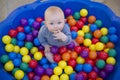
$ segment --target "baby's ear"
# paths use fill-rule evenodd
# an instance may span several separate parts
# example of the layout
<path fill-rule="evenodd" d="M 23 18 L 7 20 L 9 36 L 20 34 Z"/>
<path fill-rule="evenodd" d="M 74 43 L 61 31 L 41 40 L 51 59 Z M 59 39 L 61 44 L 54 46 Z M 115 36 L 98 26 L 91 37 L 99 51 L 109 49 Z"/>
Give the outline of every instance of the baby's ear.
<path fill-rule="evenodd" d="M 64 19 L 65 22 L 68 20 Z"/>

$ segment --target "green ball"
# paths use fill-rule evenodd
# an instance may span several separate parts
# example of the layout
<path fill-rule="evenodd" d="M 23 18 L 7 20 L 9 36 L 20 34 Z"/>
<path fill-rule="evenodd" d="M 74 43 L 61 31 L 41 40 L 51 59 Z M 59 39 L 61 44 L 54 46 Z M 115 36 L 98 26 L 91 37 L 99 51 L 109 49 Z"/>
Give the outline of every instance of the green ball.
<path fill-rule="evenodd" d="M 96 20 L 95 25 L 96 23 L 97 27 L 102 27 L 102 25 L 103 25 L 101 20 Z"/>
<path fill-rule="evenodd" d="M 105 61 L 100 59 L 101 60 L 97 60 L 96 65 L 99 69 L 103 69 L 105 66 Z"/>
<path fill-rule="evenodd" d="M 11 44 L 16 45 L 17 43 L 17 39 L 16 38 L 12 38 Z"/>
<path fill-rule="evenodd" d="M 86 40 L 86 38 L 91 39 L 92 38 L 92 34 L 90 33 L 86 33 L 84 37 Z"/>
<path fill-rule="evenodd" d="M 0 61 L 3 63 L 5 63 L 9 61 L 9 56 L 7 55 L 3 55 L 0 57 Z"/>
<path fill-rule="evenodd" d="M 33 46 L 32 42 L 26 42 L 25 45 L 25 47 L 29 49 L 30 50 Z"/>
<path fill-rule="evenodd" d="M 73 16 L 75 18 L 73 19 L 79 20 L 80 18 L 80 13 L 79 12 L 75 12 Z"/>
<path fill-rule="evenodd" d="M 114 49 L 109 49 L 108 54 L 110 57 L 115 57 L 116 55 L 116 50 Z"/>
<path fill-rule="evenodd" d="M 106 43 L 110 40 L 109 39 L 107 36 L 102 36 L 100 39 L 101 42 Z"/>
<path fill-rule="evenodd" d="M 14 68 L 12 71 L 13 76 L 14 74 L 18 69 L 19 71 L 19 68 Z"/>
<path fill-rule="evenodd" d="M 20 68 L 21 70 L 26 71 L 28 70 L 28 64 L 26 63 L 21 63 Z"/>

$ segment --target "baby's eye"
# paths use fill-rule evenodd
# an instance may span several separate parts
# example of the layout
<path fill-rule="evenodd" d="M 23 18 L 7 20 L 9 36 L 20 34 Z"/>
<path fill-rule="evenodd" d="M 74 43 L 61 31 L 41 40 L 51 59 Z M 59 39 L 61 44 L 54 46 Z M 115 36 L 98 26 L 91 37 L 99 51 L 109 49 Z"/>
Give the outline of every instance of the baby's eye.
<path fill-rule="evenodd" d="M 55 23 L 50 23 L 50 25 L 53 25 Z"/>
<path fill-rule="evenodd" d="M 61 24 L 63 22 L 58 22 L 58 24 Z"/>

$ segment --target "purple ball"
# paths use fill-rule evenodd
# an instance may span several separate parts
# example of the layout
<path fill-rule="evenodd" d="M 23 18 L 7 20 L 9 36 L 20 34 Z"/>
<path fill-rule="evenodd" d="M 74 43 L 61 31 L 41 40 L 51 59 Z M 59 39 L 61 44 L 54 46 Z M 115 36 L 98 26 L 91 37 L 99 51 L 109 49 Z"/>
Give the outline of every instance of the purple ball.
<path fill-rule="evenodd" d="M 114 67 L 114 66 L 110 64 L 106 64 L 104 69 L 105 71 L 105 72 L 109 73 L 113 71 Z"/>
<path fill-rule="evenodd" d="M 35 75 L 33 79 L 34 80 L 40 80 L 40 76 Z"/>
<path fill-rule="evenodd" d="M 71 50 L 74 49 L 75 45 L 74 41 L 73 43 L 72 41 L 71 43 L 67 45 L 67 49 Z"/>
<path fill-rule="evenodd" d="M 33 37 L 38 37 L 38 30 L 33 30 L 32 33 Z"/>
<path fill-rule="evenodd" d="M 104 71 L 100 71 L 99 74 L 100 77 L 105 78 L 107 77 L 107 73 Z"/>
<path fill-rule="evenodd" d="M 50 52 L 54 54 L 57 54 L 59 49 L 57 46 L 53 46 L 50 48 Z"/>
<path fill-rule="evenodd" d="M 86 50 L 84 50 L 80 53 L 81 57 L 86 58 L 88 57 L 88 51 Z"/>
<path fill-rule="evenodd" d="M 34 21 L 32 25 L 33 27 L 33 28 L 38 30 L 40 27 L 40 23 L 35 21 L 35 23 Z"/>
<path fill-rule="evenodd" d="M 95 66 L 94 65 L 93 70 L 97 73 L 99 73 L 100 70 Z"/>
<path fill-rule="evenodd" d="M 45 71 L 43 67 L 39 66 L 37 66 L 34 71 L 36 71 L 34 72 L 38 75 L 43 75 Z"/>
<path fill-rule="evenodd" d="M 20 24 L 23 26 L 29 25 L 28 24 L 28 20 L 24 18 L 20 20 Z"/>
<path fill-rule="evenodd" d="M 64 13 L 67 17 L 68 16 L 72 15 L 72 13 L 71 9 L 67 8 L 69 9 L 65 9 Z"/>
<path fill-rule="evenodd" d="M 78 73 L 77 75 L 76 73 L 75 80 L 84 80 L 84 76 L 82 74 Z"/>
<path fill-rule="evenodd" d="M 53 72 L 52 68 L 47 68 L 46 70 L 46 74 L 49 76 L 50 76 L 54 73 Z"/>
<path fill-rule="evenodd" d="M 33 37 L 32 34 L 27 34 L 26 37 L 26 41 L 28 41 L 32 42 L 33 41 Z"/>
<path fill-rule="evenodd" d="M 40 51 L 45 49 L 41 44 L 38 48 L 39 50 Z"/>

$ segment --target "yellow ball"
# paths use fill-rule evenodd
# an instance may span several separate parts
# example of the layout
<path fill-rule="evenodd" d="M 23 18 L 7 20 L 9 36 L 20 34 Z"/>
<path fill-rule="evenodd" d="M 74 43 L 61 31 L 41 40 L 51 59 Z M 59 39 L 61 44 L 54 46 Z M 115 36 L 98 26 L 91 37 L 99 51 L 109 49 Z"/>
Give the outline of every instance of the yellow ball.
<path fill-rule="evenodd" d="M 62 73 L 62 68 L 60 67 L 55 67 L 53 71 L 55 75 L 61 75 Z"/>
<path fill-rule="evenodd" d="M 29 62 L 31 59 L 32 58 L 28 55 L 24 55 L 22 58 L 22 61 L 26 63 L 30 63 Z"/>
<path fill-rule="evenodd" d="M 20 52 L 20 47 L 18 46 L 14 46 L 14 48 L 13 52 L 18 53 Z"/>
<path fill-rule="evenodd" d="M 103 50 L 105 45 L 103 43 L 99 42 L 98 41 L 95 45 L 95 49 L 98 51 L 99 51 Z"/>
<path fill-rule="evenodd" d="M 84 64 L 85 63 L 85 59 L 81 57 L 78 57 L 76 60 L 78 64 Z"/>
<path fill-rule="evenodd" d="M 24 76 L 24 72 L 21 70 L 17 70 L 14 75 L 17 80 L 21 80 Z"/>
<path fill-rule="evenodd" d="M 23 55 L 27 55 L 29 51 L 28 50 L 26 47 L 22 47 L 20 50 L 20 54 Z"/>
<path fill-rule="evenodd" d="M 5 47 L 6 52 L 12 52 L 14 50 L 14 46 L 11 44 L 7 44 Z"/>
<path fill-rule="evenodd" d="M 38 48 L 37 47 L 34 47 L 30 50 L 31 54 L 37 53 L 35 52 L 38 52 Z"/>
<path fill-rule="evenodd" d="M 5 44 L 10 44 L 11 40 L 12 40 L 10 36 L 6 35 L 2 37 L 2 42 Z"/>
<path fill-rule="evenodd" d="M 76 33 L 78 33 L 78 36 L 80 36 L 84 37 L 84 32 L 81 30 L 80 30 Z"/>
<path fill-rule="evenodd" d="M 41 52 L 37 52 L 34 54 L 34 58 L 37 60 L 41 60 L 42 58 L 42 53 Z"/>
<path fill-rule="evenodd" d="M 84 46 L 90 46 L 92 42 L 90 39 L 85 39 L 84 42 Z"/>
<path fill-rule="evenodd" d="M 93 44 L 89 46 L 89 48 L 91 51 L 95 51 L 96 49 L 95 50 L 95 45 Z"/>
<path fill-rule="evenodd" d="M 69 74 L 73 73 L 73 68 L 71 66 L 67 66 L 64 68 L 64 72 L 67 74 Z"/>
<path fill-rule="evenodd" d="M 109 49 L 110 48 L 108 48 L 104 49 L 105 52 L 108 53 Z"/>
<path fill-rule="evenodd" d="M 116 61 L 115 58 L 111 57 L 108 57 L 106 61 L 107 64 L 110 64 L 115 65 Z"/>
<path fill-rule="evenodd" d="M 4 69 L 7 71 L 12 71 L 14 68 L 14 63 L 13 65 L 12 61 L 8 61 L 4 66 Z"/>
<path fill-rule="evenodd" d="M 80 11 L 80 15 L 83 17 L 87 16 L 88 14 L 88 13 L 87 9 L 81 9 Z"/>
<path fill-rule="evenodd" d="M 62 68 L 62 69 L 67 66 L 67 65 L 66 61 L 63 60 L 59 62 L 58 65 L 58 66 Z"/>
<path fill-rule="evenodd" d="M 59 76 L 57 75 L 52 75 L 50 79 L 51 80 L 59 80 Z"/>
<path fill-rule="evenodd" d="M 85 25 L 86 26 L 83 26 L 82 30 L 85 34 L 86 33 L 90 31 L 89 26 Z"/>
<path fill-rule="evenodd" d="M 107 35 L 108 33 L 108 29 L 106 28 L 101 28 L 101 30 L 100 30 L 102 34 L 103 35 Z"/>
<path fill-rule="evenodd" d="M 67 74 L 63 74 L 60 76 L 60 80 L 69 80 L 69 76 Z"/>

